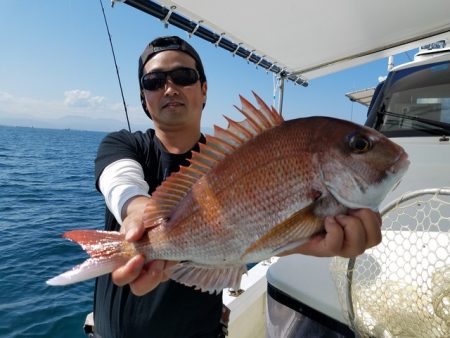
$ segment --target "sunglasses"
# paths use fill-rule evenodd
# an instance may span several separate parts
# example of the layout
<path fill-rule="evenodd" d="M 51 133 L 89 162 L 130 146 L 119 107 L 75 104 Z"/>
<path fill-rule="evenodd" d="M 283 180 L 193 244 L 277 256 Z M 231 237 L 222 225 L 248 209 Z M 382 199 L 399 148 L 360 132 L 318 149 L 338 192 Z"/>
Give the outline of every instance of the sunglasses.
<path fill-rule="evenodd" d="M 189 68 L 182 67 L 167 71 L 157 71 L 148 73 L 143 75 L 141 79 L 141 84 L 144 89 L 151 91 L 155 91 L 165 87 L 168 75 L 175 85 L 186 86 L 191 85 L 195 83 L 199 80 L 199 75 L 197 70 Z"/>

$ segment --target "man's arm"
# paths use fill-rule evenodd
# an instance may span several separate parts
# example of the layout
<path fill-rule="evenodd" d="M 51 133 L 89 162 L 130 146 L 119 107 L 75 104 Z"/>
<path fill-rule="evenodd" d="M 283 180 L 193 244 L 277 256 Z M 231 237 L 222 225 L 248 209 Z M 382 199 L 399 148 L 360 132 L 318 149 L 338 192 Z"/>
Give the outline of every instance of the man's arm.
<path fill-rule="evenodd" d="M 121 224 L 121 232 L 125 233 L 126 239 L 131 242 L 139 240 L 145 234 L 145 228 L 143 224 L 143 217 L 146 205 L 150 201 L 151 197 L 147 193 L 149 188 L 147 183 L 144 178 L 144 174 L 141 165 L 136 161 L 129 159 L 121 159 L 110 164 L 104 169 L 99 178 L 99 187 L 105 199 L 105 202 L 119 224 Z M 146 264 L 144 255 L 137 255 L 129 260 L 126 264 L 112 272 L 112 279 L 115 284 L 119 286 L 130 284 L 131 290 L 135 295 L 142 295 L 150 291 L 154 288 L 162 281 L 167 280 L 166 269 L 176 263 L 158 260 L 151 261 Z"/>
<path fill-rule="evenodd" d="M 138 296 L 146 294 L 152 290 L 162 282 L 168 280 L 170 276 L 168 273 L 170 267 L 178 262 L 159 260 L 153 260 L 146 263 L 144 255 L 137 255 L 131 259 L 123 266 L 115 270 L 112 274 L 112 279 L 115 284 L 119 286 L 123 286 L 129 283 L 132 293 Z M 122 210 L 123 221 L 121 229 L 121 232 L 125 233 L 127 241 L 132 242 L 139 240 L 144 235 L 146 230 L 143 223 L 143 218 L 145 207 L 151 198 L 146 196 L 135 196 L 126 202 Z"/>

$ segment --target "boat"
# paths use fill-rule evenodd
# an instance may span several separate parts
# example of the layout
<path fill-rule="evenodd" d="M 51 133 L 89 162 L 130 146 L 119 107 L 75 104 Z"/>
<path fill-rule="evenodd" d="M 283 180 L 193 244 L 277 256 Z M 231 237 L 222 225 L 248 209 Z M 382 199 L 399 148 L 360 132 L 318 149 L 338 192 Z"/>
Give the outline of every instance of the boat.
<path fill-rule="evenodd" d="M 380 131 L 406 150 L 411 160 L 411 166 L 400 184 L 388 194 L 380 208 L 383 219 L 383 241 L 379 246 L 352 260 L 308 257 L 299 255 L 282 258 L 268 270 L 268 328 L 272 330 L 270 336 L 289 336 L 302 330 L 314 329 L 314 333 L 326 337 L 445 337 L 450 334 L 450 322 L 443 323 L 435 308 L 441 306 L 448 320 L 450 285 L 450 278 L 443 278 L 439 284 L 435 280 L 442 270 L 445 276 L 450 272 L 450 178 L 450 52 L 447 40 L 440 41 L 420 48 L 413 61 L 391 68 L 388 77 L 375 88 L 369 105 L 366 125 Z M 447 301 L 435 304 L 436 297 L 442 297 Z M 436 288 L 444 288 L 440 294 L 435 294 Z M 316 286 L 320 279 L 320 289 Z M 415 309 L 409 313 L 405 309 Z"/>
<path fill-rule="evenodd" d="M 310 80 L 351 67 L 441 41 L 448 43 L 450 35 L 450 4 L 448 0 L 418 1 L 395 1 L 383 0 L 368 2 L 353 0 L 334 2 L 320 0 L 309 2 L 291 0 L 269 1 L 244 1 L 232 0 L 219 2 L 204 0 L 193 1 L 181 0 L 174 1 L 123 0 L 116 1 L 133 7 L 154 17 L 165 25 L 173 25 L 194 36 L 204 39 L 277 76 L 279 95 L 278 111 L 282 112 L 284 81 L 291 81 L 305 87 Z M 227 336 L 234 338 L 257 337 L 351 337 L 365 335 L 361 317 L 370 315 L 352 307 L 357 267 L 372 264 L 375 275 L 383 268 L 376 264 L 377 255 L 366 254 L 349 261 L 334 263 L 333 259 L 293 255 L 260 262 L 244 275 L 239 290 L 223 290 L 224 303 L 231 311 Z M 406 148 L 412 160 L 412 167 L 400 185 L 389 194 L 382 206 L 388 212 L 403 202 L 430 195 L 434 198 L 447 196 L 450 183 L 450 149 L 447 108 L 450 96 L 449 53 L 444 46 L 438 53 L 434 47 L 427 50 L 423 49 L 411 63 L 392 68 L 387 79 L 372 90 L 366 125 L 378 129 Z M 388 102 L 395 103 L 394 96 L 387 101 L 386 96 L 416 67 L 424 67 L 429 73 L 438 72 L 445 75 L 442 81 L 442 92 L 421 98 L 415 105 L 398 103 L 398 109 L 385 106 Z M 379 331 L 372 336 L 390 337 L 388 330 L 374 324 Z M 441 108 L 432 112 L 420 111 L 424 106 Z M 400 228 L 392 230 L 394 235 L 404 230 L 400 224 Z M 411 91 L 421 93 L 421 88 L 411 87 Z M 446 208 L 443 212 L 444 219 L 450 217 Z M 330 263 L 335 265 L 333 276 L 330 272 Z M 437 243 L 448 243 L 443 239 L 438 238 Z M 443 267 L 448 263 L 445 256 Z"/>

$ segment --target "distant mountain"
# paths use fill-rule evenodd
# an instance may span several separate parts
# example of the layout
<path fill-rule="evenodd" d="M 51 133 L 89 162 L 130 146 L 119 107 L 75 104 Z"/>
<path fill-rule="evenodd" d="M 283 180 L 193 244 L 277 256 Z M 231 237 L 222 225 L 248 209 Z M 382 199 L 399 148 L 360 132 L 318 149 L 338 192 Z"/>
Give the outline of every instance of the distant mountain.
<path fill-rule="evenodd" d="M 67 128 L 83 130 L 96 131 L 113 131 L 123 129 L 128 129 L 128 125 L 126 121 L 121 121 L 113 119 L 103 118 L 89 118 L 78 116 L 66 116 L 55 120 L 55 124 L 63 128 Z M 139 126 L 134 124 L 131 126 L 133 130 L 137 130 L 148 129 L 151 125 Z"/>
<path fill-rule="evenodd" d="M 123 129 L 128 129 L 127 121 L 121 121 L 113 119 L 102 118 L 102 119 L 77 116 L 68 116 L 53 120 L 49 119 L 38 119 L 29 117 L 2 116 L 0 118 L 0 124 L 4 125 L 29 127 L 59 129 L 71 129 L 93 131 L 113 131 Z M 151 127 L 150 123 L 146 125 L 132 124 L 131 126 L 132 130 L 145 130 Z"/>
<path fill-rule="evenodd" d="M 57 119 L 38 119 L 31 117 L 5 115 L 0 113 L 0 125 L 41 128 L 60 129 L 86 130 L 89 131 L 104 131 L 106 132 L 115 131 L 128 128 L 127 122 L 113 119 L 101 118 L 94 118 L 79 116 L 67 116 Z M 151 122 L 144 124 L 131 123 L 131 127 L 132 131 L 140 130 L 143 131 L 153 127 Z M 205 134 L 214 135 L 214 130 L 210 127 L 203 127 L 202 125 L 201 131 Z"/>

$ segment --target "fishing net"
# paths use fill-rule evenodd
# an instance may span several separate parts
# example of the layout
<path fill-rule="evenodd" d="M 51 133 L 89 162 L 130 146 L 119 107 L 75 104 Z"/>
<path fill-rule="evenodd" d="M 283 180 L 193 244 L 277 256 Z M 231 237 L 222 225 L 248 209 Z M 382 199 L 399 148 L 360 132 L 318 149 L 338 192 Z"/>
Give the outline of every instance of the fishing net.
<path fill-rule="evenodd" d="M 383 242 L 354 259 L 335 258 L 331 265 L 331 270 L 338 292 L 338 296 L 348 323 L 354 331 L 357 337 L 450 337 L 450 189 L 428 189 L 406 195 L 385 208 L 382 213 L 383 223 Z"/>

